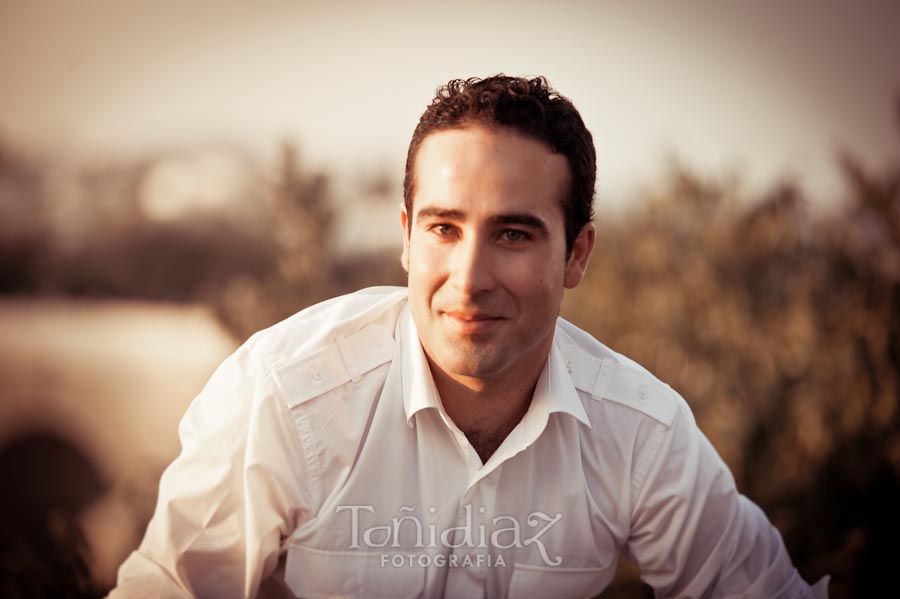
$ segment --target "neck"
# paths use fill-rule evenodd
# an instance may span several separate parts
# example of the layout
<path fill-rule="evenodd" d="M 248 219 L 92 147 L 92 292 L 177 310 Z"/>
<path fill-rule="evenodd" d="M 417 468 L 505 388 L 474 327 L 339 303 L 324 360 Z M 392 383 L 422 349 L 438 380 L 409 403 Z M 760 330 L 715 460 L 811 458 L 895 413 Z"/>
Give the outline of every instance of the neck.
<path fill-rule="evenodd" d="M 485 463 L 522 418 L 529 408 L 536 384 L 546 361 L 546 355 L 523 368 L 514 372 L 487 379 L 450 375 L 429 359 L 429 365 L 443 405 L 448 415 L 466 436 Z"/>

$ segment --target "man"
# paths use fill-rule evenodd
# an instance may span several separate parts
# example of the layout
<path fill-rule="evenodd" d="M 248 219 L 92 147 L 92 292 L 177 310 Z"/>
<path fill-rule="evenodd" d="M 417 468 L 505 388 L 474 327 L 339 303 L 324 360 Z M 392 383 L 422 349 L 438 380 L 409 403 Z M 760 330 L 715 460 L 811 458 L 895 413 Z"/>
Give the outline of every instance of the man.
<path fill-rule="evenodd" d="M 812 589 L 796 574 L 777 531 L 755 505 L 737 493 L 730 472 L 697 428 L 685 402 L 664 383 L 558 316 L 564 290 L 581 283 L 596 236 L 591 219 L 596 160 L 592 139 L 576 109 L 542 80 L 498 77 L 449 82 L 423 114 L 409 148 L 401 216 L 408 287 L 368 289 L 314 306 L 253 337 L 221 366 L 187 412 L 179 428 L 184 451 L 162 476 L 157 508 L 142 545 L 120 568 L 118 595 L 252 596 L 280 588 L 301 597 L 586 597 L 598 594 L 613 578 L 617 557 L 623 552 L 639 564 L 643 579 L 665 597 L 825 597 L 827 579 Z"/>

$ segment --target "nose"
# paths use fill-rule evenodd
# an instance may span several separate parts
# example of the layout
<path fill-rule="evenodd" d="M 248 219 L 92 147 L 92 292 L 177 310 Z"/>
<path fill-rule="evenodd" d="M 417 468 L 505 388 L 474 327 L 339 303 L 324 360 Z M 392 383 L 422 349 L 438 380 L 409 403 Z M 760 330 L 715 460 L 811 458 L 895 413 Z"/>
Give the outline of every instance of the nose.
<path fill-rule="evenodd" d="M 496 282 L 494 259 L 488 242 L 477 235 L 472 235 L 455 243 L 450 269 L 451 284 L 462 293 L 469 296 L 474 296 L 492 290 Z"/>

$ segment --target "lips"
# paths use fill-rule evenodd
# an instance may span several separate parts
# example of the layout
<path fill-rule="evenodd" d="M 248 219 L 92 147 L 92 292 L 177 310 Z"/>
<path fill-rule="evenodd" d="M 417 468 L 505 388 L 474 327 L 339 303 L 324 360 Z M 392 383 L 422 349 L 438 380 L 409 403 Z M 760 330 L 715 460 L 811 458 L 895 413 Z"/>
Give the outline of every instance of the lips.
<path fill-rule="evenodd" d="M 448 319 L 452 326 L 458 329 L 464 334 L 474 335 L 486 333 L 500 324 L 505 318 L 486 312 L 462 310 L 451 310 L 449 311 L 443 311 L 442 315 Z"/>
<path fill-rule="evenodd" d="M 444 314 L 454 319 L 465 322 L 473 322 L 491 320 L 497 320 L 501 318 L 488 313 L 477 311 L 445 311 Z"/>

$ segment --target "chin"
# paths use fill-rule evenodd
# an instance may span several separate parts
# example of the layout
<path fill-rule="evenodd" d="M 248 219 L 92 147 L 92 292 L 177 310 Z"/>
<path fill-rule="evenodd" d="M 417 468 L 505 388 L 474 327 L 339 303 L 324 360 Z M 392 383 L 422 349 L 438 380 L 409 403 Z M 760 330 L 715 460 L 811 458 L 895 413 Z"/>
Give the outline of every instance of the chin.
<path fill-rule="evenodd" d="M 501 371 L 506 364 L 502 357 L 492 353 L 489 355 L 481 355 L 476 351 L 470 351 L 468 352 L 456 352 L 448 357 L 441 366 L 446 372 L 468 377 L 479 378 L 489 378 Z"/>

